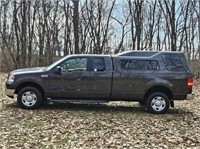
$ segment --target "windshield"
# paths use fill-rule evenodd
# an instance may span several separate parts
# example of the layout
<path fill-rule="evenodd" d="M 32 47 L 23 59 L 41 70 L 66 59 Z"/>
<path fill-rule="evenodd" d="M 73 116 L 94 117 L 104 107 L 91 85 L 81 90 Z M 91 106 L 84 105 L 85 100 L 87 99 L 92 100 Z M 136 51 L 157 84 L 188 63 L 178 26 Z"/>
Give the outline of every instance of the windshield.
<path fill-rule="evenodd" d="M 48 71 L 49 70 L 51 69 L 60 63 L 61 62 L 68 57 L 70 56 L 66 56 L 56 61 L 50 65 L 46 67 Z"/>

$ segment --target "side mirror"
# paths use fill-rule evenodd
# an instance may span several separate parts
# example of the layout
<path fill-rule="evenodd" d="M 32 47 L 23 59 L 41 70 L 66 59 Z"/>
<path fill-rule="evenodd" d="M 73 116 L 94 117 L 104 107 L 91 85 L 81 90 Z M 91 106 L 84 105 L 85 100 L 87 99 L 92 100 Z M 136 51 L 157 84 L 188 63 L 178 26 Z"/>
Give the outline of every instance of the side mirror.
<path fill-rule="evenodd" d="M 61 66 L 57 66 L 55 70 L 56 75 L 57 74 L 61 74 Z"/>

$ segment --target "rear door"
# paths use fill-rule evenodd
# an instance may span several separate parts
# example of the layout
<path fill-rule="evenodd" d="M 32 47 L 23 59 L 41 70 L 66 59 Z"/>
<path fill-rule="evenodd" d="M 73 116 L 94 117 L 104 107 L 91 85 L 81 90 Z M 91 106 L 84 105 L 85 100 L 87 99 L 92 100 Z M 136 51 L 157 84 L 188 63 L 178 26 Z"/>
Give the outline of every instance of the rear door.
<path fill-rule="evenodd" d="M 92 68 L 90 72 L 90 98 L 93 99 L 109 99 L 111 95 L 112 77 L 112 62 L 110 57 L 92 57 L 91 60 L 92 64 Z"/>

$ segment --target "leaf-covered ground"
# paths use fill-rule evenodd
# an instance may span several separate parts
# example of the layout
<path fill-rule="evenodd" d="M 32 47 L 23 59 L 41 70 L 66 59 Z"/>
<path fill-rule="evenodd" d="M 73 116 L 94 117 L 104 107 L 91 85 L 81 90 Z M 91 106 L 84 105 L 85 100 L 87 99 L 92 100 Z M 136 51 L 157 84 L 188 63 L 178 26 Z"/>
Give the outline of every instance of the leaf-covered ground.
<path fill-rule="evenodd" d="M 148 114 L 144 109 L 140 107 L 138 103 L 115 102 L 111 102 L 107 104 L 80 104 L 76 103 L 62 104 L 49 104 L 37 110 L 28 110 L 20 109 L 17 104 L 15 99 L 10 99 L 5 96 L 4 91 L 5 75 L 0 74 L 1 81 L 0 86 L 0 148 L 74 148 L 86 148 L 90 149 L 97 148 L 166 148 L 200 148 L 200 82 L 196 81 L 195 84 L 194 91 L 196 95 L 194 100 L 188 101 L 179 101 L 175 102 L 175 108 L 170 109 L 167 114 L 161 115 Z"/>

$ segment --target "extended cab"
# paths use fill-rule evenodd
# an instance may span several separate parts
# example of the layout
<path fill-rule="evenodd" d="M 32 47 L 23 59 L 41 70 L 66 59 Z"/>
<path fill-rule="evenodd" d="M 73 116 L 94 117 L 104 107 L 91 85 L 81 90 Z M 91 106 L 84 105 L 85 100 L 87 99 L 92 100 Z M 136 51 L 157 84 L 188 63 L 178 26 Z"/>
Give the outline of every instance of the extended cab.
<path fill-rule="evenodd" d="M 13 98 L 14 94 L 18 94 L 17 100 L 20 107 L 28 109 L 38 108 L 44 101 L 55 102 L 98 102 L 121 101 L 136 101 L 143 105 L 145 105 L 151 113 L 165 113 L 170 106 L 174 107 L 174 100 L 180 100 L 187 99 L 187 96 L 192 93 L 192 87 L 193 83 L 191 70 L 183 52 L 137 52 L 129 51 L 114 56 L 108 55 L 73 55 L 67 56 L 59 60 L 47 67 L 31 68 L 15 70 L 10 72 L 6 84 L 6 96 Z"/>

